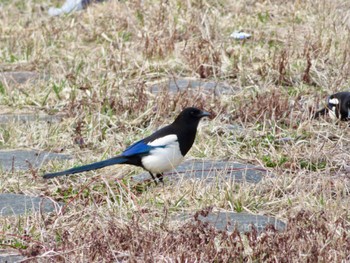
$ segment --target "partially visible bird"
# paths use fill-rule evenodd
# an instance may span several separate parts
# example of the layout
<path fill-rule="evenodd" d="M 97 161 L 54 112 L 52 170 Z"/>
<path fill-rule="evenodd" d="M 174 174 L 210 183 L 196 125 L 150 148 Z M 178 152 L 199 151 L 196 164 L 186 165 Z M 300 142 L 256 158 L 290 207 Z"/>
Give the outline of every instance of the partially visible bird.
<path fill-rule="evenodd" d="M 339 92 L 327 97 L 326 102 L 326 106 L 322 109 L 316 112 L 314 116 L 314 118 L 318 118 L 319 116 L 324 115 L 328 113 L 331 118 L 334 119 L 339 119 L 343 121 L 347 121 L 350 120 L 350 92 L 344 92 L 346 91 L 342 92 Z"/>
<path fill-rule="evenodd" d="M 189 107 L 184 109 L 177 117 L 173 123 L 167 126 L 162 128 L 151 135 L 133 144 L 118 156 L 102 161 L 74 168 L 59 172 L 45 174 L 43 178 L 47 179 L 59 176 L 73 174 L 97 169 L 116 164 L 128 164 L 142 167 L 149 172 L 153 180 L 157 184 L 156 176 L 159 181 L 163 182 L 163 173 L 173 169 L 182 162 L 183 159 L 192 146 L 194 142 L 199 121 L 206 116 L 210 116 L 210 113 L 193 107 Z"/>

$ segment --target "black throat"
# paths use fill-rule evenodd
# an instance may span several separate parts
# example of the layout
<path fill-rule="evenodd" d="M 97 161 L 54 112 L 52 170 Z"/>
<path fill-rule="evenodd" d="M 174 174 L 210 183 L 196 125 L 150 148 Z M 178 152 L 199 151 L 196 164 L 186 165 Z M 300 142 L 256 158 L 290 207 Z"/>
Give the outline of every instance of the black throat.
<path fill-rule="evenodd" d="M 194 142 L 196 135 L 197 130 L 198 122 L 196 123 L 189 123 L 186 125 L 178 125 L 177 123 L 173 123 L 172 125 L 177 132 L 175 134 L 177 135 L 181 153 L 184 157 L 185 156 L 192 146 Z"/>
<path fill-rule="evenodd" d="M 190 117 L 187 115 L 181 116 L 183 115 L 179 115 L 174 122 L 170 125 L 173 129 L 175 134 L 177 135 L 181 153 L 184 157 L 185 156 L 192 146 L 194 142 L 196 135 L 198 125 L 201 118 Z"/>

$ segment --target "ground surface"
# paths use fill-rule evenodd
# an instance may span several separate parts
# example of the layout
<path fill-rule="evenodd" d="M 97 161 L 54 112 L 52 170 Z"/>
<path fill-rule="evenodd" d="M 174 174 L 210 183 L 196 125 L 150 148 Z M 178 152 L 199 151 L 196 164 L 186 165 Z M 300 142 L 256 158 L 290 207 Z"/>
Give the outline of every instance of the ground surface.
<path fill-rule="evenodd" d="M 349 90 L 350 70 L 349 54 L 350 4 L 345 1 L 224 1 L 108 1 L 69 15 L 51 18 L 46 14 L 49 6 L 63 3 L 46 1 L 0 0 L 0 122 L 0 143 L 2 150 L 34 150 L 62 154 L 72 158 L 47 160 L 39 165 L 28 165 L 28 169 L 3 169 L 0 175 L 0 192 L 46 197 L 63 204 L 63 208 L 49 213 L 38 212 L 25 215 L 0 217 L 0 250 L 21 253 L 34 261 L 100 262 L 121 261 L 147 262 L 186 261 L 260 262 L 265 261 L 300 262 L 338 262 L 350 259 L 350 197 L 350 140 L 348 123 L 332 123 L 329 119 L 311 120 L 312 111 L 322 106 L 325 97 L 335 91 Z M 179 180 L 166 179 L 164 186 L 156 186 L 132 179 L 143 171 L 127 166 L 112 167 L 79 175 L 44 181 L 41 177 L 44 172 L 55 171 L 103 159 L 119 153 L 132 142 L 150 134 L 158 127 L 170 123 L 184 106 L 196 106 L 213 112 L 213 119 L 201 121 L 196 142 L 187 157 L 203 160 L 232 161 L 261 167 L 270 174 L 256 183 L 226 179 L 209 180 L 179 173 Z M 288 224 L 282 232 L 271 226 L 265 232 L 260 229 L 247 233 L 216 228 L 200 219 L 208 213 L 218 212 L 246 214 L 274 218 Z M 239 30 L 252 34 L 250 39 L 239 41 L 229 37 L 232 32 Z M 178 220 L 184 214 L 191 216 L 190 221 Z"/>

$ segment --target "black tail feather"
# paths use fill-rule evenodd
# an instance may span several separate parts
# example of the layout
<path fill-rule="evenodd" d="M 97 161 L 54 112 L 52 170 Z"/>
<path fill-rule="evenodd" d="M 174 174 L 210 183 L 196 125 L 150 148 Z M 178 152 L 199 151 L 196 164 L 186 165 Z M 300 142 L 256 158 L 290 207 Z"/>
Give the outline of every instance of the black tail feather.
<path fill-rule="evenodd" d="M 116 164 L 121 164 L 126 162 L 127 160 L 126 158 L 121 156 L 117 156 L 106 160 L 86 165 L 78 167 L 75 167 L 64 171 L 53 173 L 49 173 L 44 175 L 43 178 L 46 179 L 53 178 L 58 176 L 67 175 L 84 172 L 87 171 L 100 169 L 104 167 Z"/>

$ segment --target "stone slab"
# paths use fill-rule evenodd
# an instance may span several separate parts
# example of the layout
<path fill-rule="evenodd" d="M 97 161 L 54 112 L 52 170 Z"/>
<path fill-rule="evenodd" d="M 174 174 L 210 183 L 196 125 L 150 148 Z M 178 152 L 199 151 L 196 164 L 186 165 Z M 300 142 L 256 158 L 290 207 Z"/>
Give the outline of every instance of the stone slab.
<path fill-rule="evenodd" d="M 47 77 L 45 76 L 41 76 L 40 74 L 36 72 L 26 71 L 13 71 L 11 72 L 0 72 L 0 82 L 10 84 L 24 84 L 30 81 L 34 82 L 41 79 L 47 79 Z"/>
<path fill-rule="evenodd" d="M 273 217 L 269 217 L 261 215 L 255 215 L 246 213 L 224 212 L 211 212 L 205 217 L 199 215 L 198 219 L 203 222 L 207 222 L 213 225 L 217 229 L 223 231 L 227 229 L 228 232 L 233 232 L 236 225 L 239 232 L 247 232 L 251 231 L 251 225 L 255 226 L 258 232 L 262 232 L 266 226 L 273 224 L 276 230 L 282 231 L 286 228 L 286 224 L 280 220 Z"/>
<path fill-rule="evenodd" d="M 6 171 L 10 171 L 14 168 L 16 170 L 28 170 L 29 167 L 28 162 L 32 165 L 33 168 L 38 168 L 42 166 L 42 164 L 50 160 L 57 159 L 61 160 L 72 159 L 69 155 L 54 153 L 42 151 L 30 150 L 2 150 L 0 153 L 0 168 Z"/>
<path fill-rule="evenodd" d="M 279 231 L 283 231 L 286 227 L 286 223 L 273 217 L 264 216 L 245 213 L 239 213 L 228 211 L 222 211 L 218 212 L 211 212 L 206 216 L 199 215 L 198 218 L 200 221 L 209 223 L 213 226 L 218 230 L 223 231 L 227 231 L 232 233 L 236 226 L 238 231 L 242 233 L 251 231 L 251 226 L 254 225 L 257 231 L 260 233 L 264 230 L 267 225 L 272 225 Z M 183 221 L 194 220 L 193 214 L 185 213 L 175 218 L 176 221 Z"/>
<path fill-rule="evenodd" d="M 256 166 L 249 164 L 227 161 L 203 160 L 195 160 L 189 160 L 184 162 L 180 165 L 172 172 L 163 174 L 165 178 L 169 178 L 171 180 L 179 180 L 183 176 L 184 178 L 206 180 L 207 182 L 211 182 L 215 180 L 230 180 L 238 182 L 258 183 L 267 175 L 267 171 L 261 167 Z M 149 173 L 145 172 L 141 174 L 133 177 L 134 180 L 139 182 L 151 179 Z"/>
<path fill-rule="evenodd" d="M 3 250 L 0 249 L 0 263 L 15 263 L 20 262 L 26 258 L 15 252 Z"/>
<path fill-rule="evenodd" d="M 53 123 L 57 123 L 61 121 L 63 117 L 62 115 L 58 115 L 38 114 L 0 114 L 0 124 L 6 124 L 16 122 L 20 122 L 24 123 L 40 121 L 43 122 Z"/>
<path fill-rule="evenodd" d="M 50 212 L 55 211 L 55 207 L 60 205 L 54 202 L 47 198 L 28 196 L 20 194 L 4 193 L 0 195 L 0 216 L 6 216 L 21 215 L 40 211 L 45 212 Z"/>
<path fill-rule="evenodd" d="M 196 79 L 185 79 L 179 78 L 177 79 L 171 79 L 155 84 L 150 87 L 150 92 L 156 94 L 165 89 L 171 93 L 176 93 L 180 91 L 191 90 L 195 91 L 198 90 L 210 94 L 220 95 L 233 94 L 235 90 L 230 86 L 226 84 L 218 82 L 212 81 L 203 81 Z"/>

